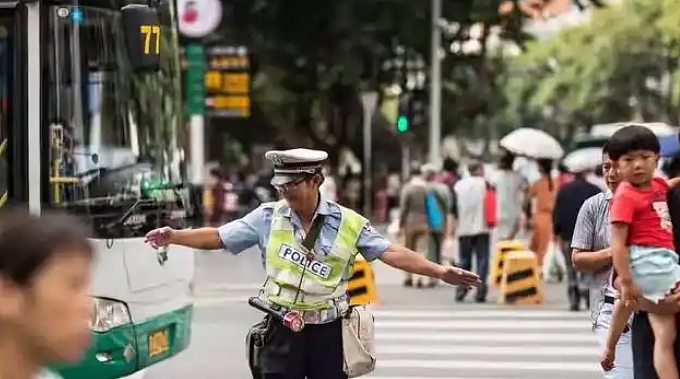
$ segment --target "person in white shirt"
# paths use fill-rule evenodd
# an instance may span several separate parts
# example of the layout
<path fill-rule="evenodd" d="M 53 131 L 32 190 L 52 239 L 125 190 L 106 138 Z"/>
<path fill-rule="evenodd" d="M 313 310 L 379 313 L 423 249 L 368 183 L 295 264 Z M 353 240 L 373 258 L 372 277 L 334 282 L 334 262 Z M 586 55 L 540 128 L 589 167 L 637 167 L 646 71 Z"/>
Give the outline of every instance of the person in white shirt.
<path fill-rule="evenodd" d="M 497 197 L 497 208 L 498 212 L 497 235 L 500 240 L 510 240 L 515 238 L 519 232 L 523 214 L 522 205 L 524 201 L 523 196 L 527 186 L 526 180 L 518 173 L 513 170 L 514 156 L 506 152 L 504 156 L 500 159 L 498 176 L 495 182 Z"/>
<path fill-rule="evenodd" d="M 458 216 L 457 225 L 457 231 L 459 239 L 459 266 L 467 270 L 471 270 L 473 256 L 475 257 L 477 273 L 483 282 L 477 288 L 475 300 L 481 303 L 486 301 L 487 290 L 486 279 L 488 275 L 490 247 L 490 230 L 487 226 L 484 211 L 487 183 L 484 177 L 484 167 L 482 162 L 473 162 L 468 165 L 470 176 L 461 179 L 455 184 L 454 189 L 457 199 Z M 466 288 L 458 287 L 456 293 L 456 301 L 463 301 L 468 292 Z"/>

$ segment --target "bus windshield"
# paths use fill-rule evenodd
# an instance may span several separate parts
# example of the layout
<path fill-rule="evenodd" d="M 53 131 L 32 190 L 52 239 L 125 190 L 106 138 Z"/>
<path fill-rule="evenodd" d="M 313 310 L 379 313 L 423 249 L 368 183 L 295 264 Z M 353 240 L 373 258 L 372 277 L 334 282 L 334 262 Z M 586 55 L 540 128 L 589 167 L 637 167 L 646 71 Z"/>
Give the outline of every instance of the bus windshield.
<path fill-rule="evenodd" d="M 142 199 L 162 200 L 168 204 L 181 204 L 181 195 L 171 184 L 181 184 L 184 176 L 184 137 L 181 122 L 180 83 L 177 38 L 172 26 L 172 2 L 164 1 L 159 9 L 161 21 L 161 69 L 156 72 L 137 73 L 132 71 L 126 55 L 125 38 L 121 25 L 121 14 L 119 10 L 95 7 L 54 6 L 49 9 L 49 72 L 46 85 L 50 128 L 50 203 L 55 206 L 79 210 L 86 209 L 87 215 L 94 216 L 113 213 L 111 207 L 119 203 L 121 212 Z M 157 188 L 154 193 L 148 192 L 149 188 Z"/>

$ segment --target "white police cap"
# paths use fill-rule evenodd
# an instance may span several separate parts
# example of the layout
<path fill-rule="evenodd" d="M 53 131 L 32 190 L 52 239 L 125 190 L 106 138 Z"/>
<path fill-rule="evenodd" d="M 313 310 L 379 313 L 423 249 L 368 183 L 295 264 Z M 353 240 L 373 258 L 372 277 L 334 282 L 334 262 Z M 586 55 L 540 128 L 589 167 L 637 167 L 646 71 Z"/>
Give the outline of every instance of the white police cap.
<path fill-rule="evenodd" d="M 328 154 L 324 151 L 298 148 L 287 150 L 274 150 L 266 152 L 265 158 L 274 164 L 274 176 L 271 181 L 271 185 L 283 185 L 297 180 L 309 175 L 315 174 L 321 170 L 324 162 L 328 158 Z"/>

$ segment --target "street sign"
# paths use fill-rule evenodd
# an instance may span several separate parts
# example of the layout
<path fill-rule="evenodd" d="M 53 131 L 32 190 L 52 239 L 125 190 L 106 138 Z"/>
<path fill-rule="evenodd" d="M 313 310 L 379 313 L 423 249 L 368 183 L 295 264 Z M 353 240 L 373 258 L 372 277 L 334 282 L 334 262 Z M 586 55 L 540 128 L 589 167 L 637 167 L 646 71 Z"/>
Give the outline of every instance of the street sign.
<path fill-rule="evenodd" d="M 184 49 L 184 53 L 182 61 L 182 66 L 185 71 L 185 90 L 187 113 L 189 116 L 196 115 L 205 115 L 205 81 L 206 59 L 205 50 L 203 46 L 199 44 L 190 44 Z"/>
<path fill-rule="evenodd" d="M 208 59 L 208 68 L 205 75 L 206 97 L 205 103 L 209 116 L 231 118 L 248 118 L 250 114 L 251 99 L 250 94 L 251 81 L 250 74 L 250 65 L 247 48 L 243 46 L 222 46 L 209 48 L 207 53 Z"/>

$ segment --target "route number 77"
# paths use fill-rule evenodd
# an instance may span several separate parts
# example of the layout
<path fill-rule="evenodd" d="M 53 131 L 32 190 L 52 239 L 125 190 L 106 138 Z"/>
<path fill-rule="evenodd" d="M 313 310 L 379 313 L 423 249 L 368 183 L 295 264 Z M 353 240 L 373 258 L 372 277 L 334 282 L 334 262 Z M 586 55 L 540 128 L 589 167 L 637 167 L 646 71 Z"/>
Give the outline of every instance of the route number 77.
<path fill-rule="evenodd" d="M 154 50 L 156 55 L 160 54 L 160 25 L 141 25 L 140 29 L 141 33 L 144 37 L 144 49 L 143 53 L 148 56 L 151 52 L 152 36 L 155 35 L 155 48 Z"/>

